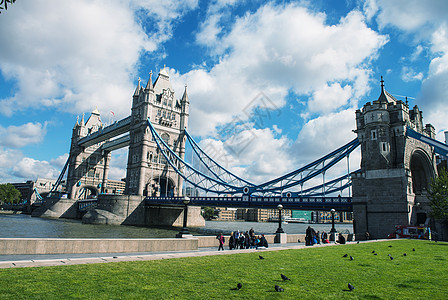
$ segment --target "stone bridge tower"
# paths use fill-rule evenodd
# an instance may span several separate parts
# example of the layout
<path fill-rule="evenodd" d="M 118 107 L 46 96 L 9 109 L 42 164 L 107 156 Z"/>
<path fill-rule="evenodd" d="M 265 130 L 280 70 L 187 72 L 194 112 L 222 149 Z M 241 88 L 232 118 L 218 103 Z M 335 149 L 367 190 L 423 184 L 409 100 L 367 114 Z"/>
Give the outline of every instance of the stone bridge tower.
<path fill-rule="evenodd" d="M 99 112 L 96 108 L 85 123 L 83 115 L 81 122 L 77 121 L 73 129 L 72 134 L 70 152 L 70 161 L 67 178 L 67 190 L 70 199 L 83 199 L 92 196 L 96 196 L 100 193 L 107 180 L 107 175 L 109 167 L 110 157 L 110 152 L 105 152 L 100 149 L 103 142 L 87 147 L 78 146 L 78 141 L 82 138 L 99 130 L 103 127 Z"/>
<path fill-rule="evenodd" d="M 145 88 L 140 85 L 140 80 L 133 96 L 131 115 L 130 136 L 125 194 L 129 195 L 152 196 L 182 196 L 182 178 L 172 168 L 165 159 L 162 153 L 158 151 L 157 146 L 147 125 L 147 118 L 149 118 L 158 133 L 176 154 L 183 159 L 185 152 L 185 141 L 184 128 L 188 125 L 189 103 L 186 88 L 181 99 L 176 99 L 175 93 L 170 82 L 168 73 L 165 68 L 160 71 L 156 80 L 153 85 L 152 78 L 152 72 Z"/>
<path fill-rule="evenodd" d="M 381 93 L 378 100 L 366 103 L 362 109 L 356 111 L 356 121 L 357 127 L 355 131 L 361 144 L 361 171 L 352 174 L 353 208 L 355 224 L 354 228 L 357 239 L 364 239 L 365 232 L 369 232 L 372 238 L 386 238 L 388 234 L 394 232 L 394 225 L 418 225 L 428 222 L 429 203 L 427 191 L 430 181 L 436 174 L 435 154 L 432 148 L 428 145 L 412 138 L 406 136 L 406 128 L 409 127 L 432 138 L 436 137 L 434 126 L 428 124 L 424 127 L 422 113 L 417 106 L 412 109 L 405 103 L 396 99 L 384 89 L 384 82 L 381 77 Z"/>

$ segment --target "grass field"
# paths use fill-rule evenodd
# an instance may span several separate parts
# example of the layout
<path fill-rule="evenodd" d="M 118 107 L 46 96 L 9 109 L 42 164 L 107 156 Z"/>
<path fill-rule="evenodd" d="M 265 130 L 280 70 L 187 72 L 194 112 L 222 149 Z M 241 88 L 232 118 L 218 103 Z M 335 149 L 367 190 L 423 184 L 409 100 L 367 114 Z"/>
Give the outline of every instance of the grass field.
<path fill-rule="evenodd" d="M 364 299 L 448 299 L 448 243 L 413 240 L 394 240 L 384 242 L 364 243 L 279 251 L 250 253 L 153 261 L 123 262 L 100 264 L 11 269 L 0 269 L 0 299 L 72 299 L 76 298 L 99 299 L 275 299 L 339 299 L 343 298 Z M 284 288 L 284 292 L 275 292 L 274 285 Z M 280 276 L 281 273 L 289 277 L 291 281 L 283 281 Z M 349 292 L 348 282 L 356 288 Z M 238 283 L 242 284 L 240 291 L 236 288 Z M 259 253 L 266 259 L 259 260 Z"/>

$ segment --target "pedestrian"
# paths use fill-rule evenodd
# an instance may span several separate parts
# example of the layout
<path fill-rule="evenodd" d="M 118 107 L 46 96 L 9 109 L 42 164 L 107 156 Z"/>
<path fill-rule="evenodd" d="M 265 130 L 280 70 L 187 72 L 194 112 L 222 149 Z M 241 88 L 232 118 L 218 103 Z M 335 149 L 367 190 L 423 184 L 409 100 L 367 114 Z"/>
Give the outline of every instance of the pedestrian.
<path fill-rule="evenodd" d="M 219 244 L 218 251 L 222 249 L 224 252 L 224 248 L 225 238 L 222 233 L 221 234 L 217 236 L 217 238 L 219 242 Z"/>
<path fill-rule="evenodd" d="M 235 243 L 234 232 L 231 232 L 229 239 L 229 250 L 233 250 L 235 247 Z"/>
<path fill-rule="evenodd" d="M 346 240 L 344 236 L 340 233 L 339 234 L 338 238 L 337 243 L 341 244 L 345 244 L 346 242 Z"/>
<path fill-rule="evenodd" d="M 370 240 L 370 234 L 367 230 L 365 233 L 365 238 L 366 240 Z"/>

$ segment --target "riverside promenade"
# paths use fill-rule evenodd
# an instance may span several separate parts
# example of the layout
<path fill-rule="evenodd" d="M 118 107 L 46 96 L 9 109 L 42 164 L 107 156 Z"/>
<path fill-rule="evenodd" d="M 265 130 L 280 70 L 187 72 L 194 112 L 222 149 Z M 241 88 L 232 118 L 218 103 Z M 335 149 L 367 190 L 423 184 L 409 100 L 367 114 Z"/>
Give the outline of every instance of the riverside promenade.
<path fill-rule="evenodd" d="M 320 244 L 312 246 L 307 246 L 303 243 L 290 243 L 286 244 L 270 244 L 268 248 L 217 251 L 218 245 L 215 247 L 202 247 L 197 250 L 176 251 L 129 253 L 105 253 L 61 254 L 10 255 L 0 255 L 0 268 L 15 268 L 30 267 L 53 266 L 84 264 L 103 263 L 130 261 L 138 261 L 157 260 L 177 258 L 217 255 L 227 255 L 243 253 L 250 253 L 257 252 L 261 254 L 266 252 L 293 249 L 298 249 L 318 247 L 322 247 L 343 246 L 335 243 L 325 244 Z M 376 242 L 381 240 L 372 240 L 370 241 L 361 241 L 360 243 Z M 358 242 L 347 242 L 347 244 L 353 244 Z"/>

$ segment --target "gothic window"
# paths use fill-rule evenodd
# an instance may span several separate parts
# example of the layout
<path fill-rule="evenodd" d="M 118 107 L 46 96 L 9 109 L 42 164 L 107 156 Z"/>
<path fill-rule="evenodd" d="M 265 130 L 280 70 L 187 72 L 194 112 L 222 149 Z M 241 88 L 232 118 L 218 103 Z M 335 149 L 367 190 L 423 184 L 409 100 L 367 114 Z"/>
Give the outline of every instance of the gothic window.
<path fill-rule="evenodd" d="M 371 140 L 377 140 L 377 131 L 376 130 L 372 130 L 371 133 Z"/>
<path fill-rule="evenodd" d="M 157 114 L 157 116 L 161 116 L 161 109 L 158 109 Z"/>
<path fill-rule="evenodd" d="M 163 111 L 162 116 L 164 119 L 166 116 L 166 111 Z"/>
<path fill-rule="evenodd" d="M 162 140 L 167 144 L 169 144 L 169 135 L 165 133 L 164 132 L 161 136 Z"/>
<path fill-rule="evenodd" d="M 171 107 L 172 107 L 172 100 L 169 100 L 168 102 L 168 106 Z"/>
<path fill-rule="evenodd" d="M 96 170 L 92 169 L 88 171 L 87 177 L 89 177 L 93 178 L 94 176 L 94 171 Z"/>
<path fill-rule="evenodd" d="M 173 112 L 171 116 L 171 119 L 174 120 L 175 120 L 175 113 Z"/>

